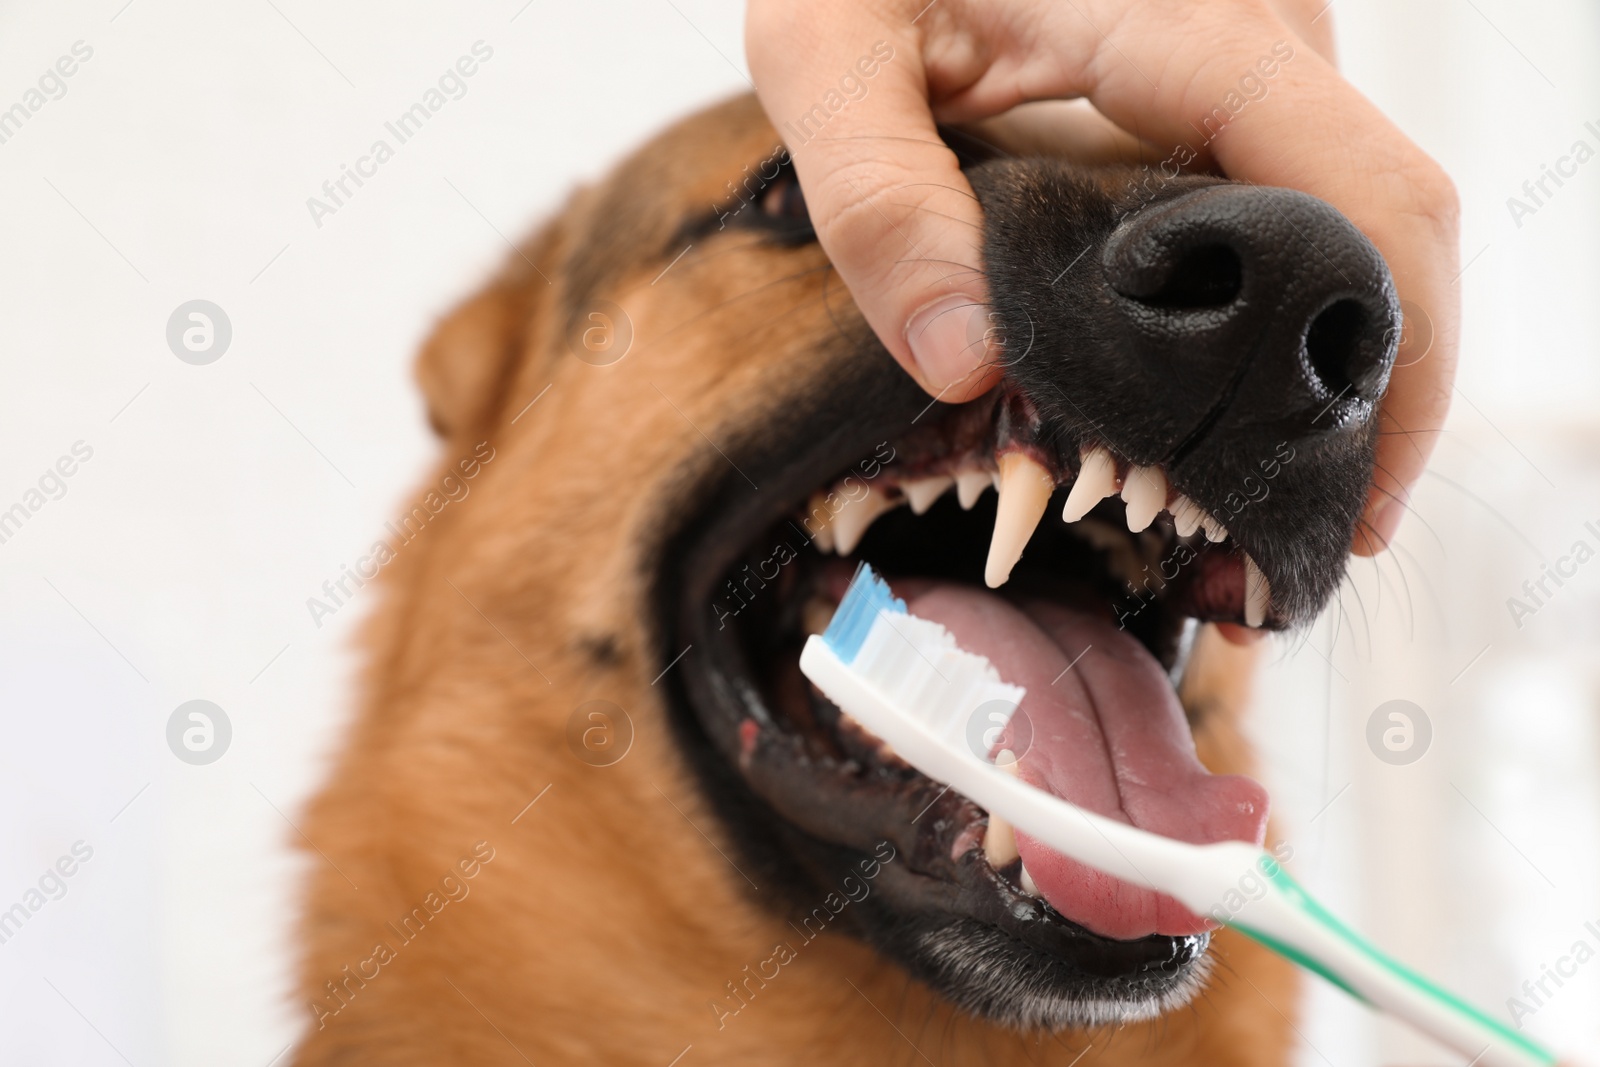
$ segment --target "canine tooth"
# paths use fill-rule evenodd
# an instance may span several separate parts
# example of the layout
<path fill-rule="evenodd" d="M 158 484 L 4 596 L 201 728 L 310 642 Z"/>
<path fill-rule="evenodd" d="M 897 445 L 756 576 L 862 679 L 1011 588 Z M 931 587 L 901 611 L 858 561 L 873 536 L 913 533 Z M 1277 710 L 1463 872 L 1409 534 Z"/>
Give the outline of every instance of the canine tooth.
<path fill-rule="evenodd" d="M 1228 535 L 1226 528 L 1219 522 L 1208 514 L 1201 514 L 1201 524 L 1205 532 L 1205 536 L 1208 541 L 1215 543 L 1225 540 Z"/>
<path fill-rule="evenodd" d="M 955 484 L 955 479 L 948 475 L 938 475 L 930 477 L 903 482 L 901 488 L 907 499 L 914 514 L 922 516 L 946 492 Z"/>
<path fill-rule="evenodd" d="M 1009 452 L 999 458 L 1000 477 L 999 498 L 995 523 L 985 570 L 985 581 L 989 588 L 996 588 L 1005 583 L 1048 506 L 1049 499 L 1054 489 L 1054 478 L 1046 468 L 1022 452 Z"/>
<path fill-rule="evenodd" d="M 991 867 L 997 870 L 1005 867 L 1020 857 L 1012 825 L 997 813 L 991 812 L 983 844 L 985 855 Z M 996 754 L 995 765 L 1015 777 L 1019 774 L 1016 755 L 1009 749 L 1005 749 Z"/>
<path fill-rule="evenodd" d="M 1019 880 L 1022 890 L 1028 895 L 1037 898 L 1042 896 L 1038 888 L 1031 875 L 1024 865 L 1020 869 L 1020 875 Z"/>
<path fill-rule="evenodd" d="M 833 528 L 833 515 L 827 504 L 825 495 L 819 492 L 813 494 L 808 503 L 808 513 L 804 521 L 807 529 L 811 532 L 815 548 L 824 553 L 831 553 L 835 546 L 835 536 Z M 814 522 L 819 522 L 815 529 L 810 525 Z"/>
<path fill-rule="evenodd" d="M 1203 513 L 1197 504 L 1180 494 L 1174 501 L 1170 509 L 1173 516 L 1176 530 L 1180 536 L 1187 537 L 1195 533 L 1202 525 Z"/>
<path fill-rule="evenodd" d="M 995 485 L 994 477 L 991 472 L 974 468 L 958 471 L 955 477 L 959 504 L 965 510 L 971 510 L 983 492 Z"/>
<path fill-rule="evenodd" d="M 1160 468 L 1139 466 L 1131 469 L 1123 484 L 1121 496 L 1126 505 L 1126 520 L 1129 531 L 1137 533 L 1145 530 L 1165 507 L 1168 490 L 1167 480 Z"/>
<path fill-rule="evenodd" d="M 897 506 L 899 502 L 892 499 L 878 489 L 868 486 L 865 496 L 845 504 L 832 520 L 837 552 L 842 556 L 851 554 L 867 530 L 878 517 Z"/>
<path fill-rule="evenodd" d="M 1247 553 L 1244 557 L 1245 602 L 1244 611 L 1246 624 L 1250 627 L 1257 628 L 1263 624 L 1271 597 L 1271 589 L 1268 580 L 1251 557 Z"/>
<path fill-rule="evenodd" d="M 1103 499 L 1117 492 L 1116 464 L 1111 454 L 1102 447 L 1097 446 L 1083 457 L 1080 472 L 1066 500 L 1062 516 L 1065 521 L 1070 523 L 1079 521 Z"/>

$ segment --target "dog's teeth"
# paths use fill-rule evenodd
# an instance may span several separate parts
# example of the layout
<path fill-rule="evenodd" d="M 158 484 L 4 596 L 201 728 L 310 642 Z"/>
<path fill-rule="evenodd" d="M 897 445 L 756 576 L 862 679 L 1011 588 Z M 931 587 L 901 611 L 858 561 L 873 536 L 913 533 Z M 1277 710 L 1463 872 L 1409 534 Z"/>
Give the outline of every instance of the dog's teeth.
<path fill-rule="evenodd" d="M 811 533 L 815 547 L 822 553 L 831 553 L 835 546 L 835 536 L 833 528 L 833 515 L 827 504 L 825 495 L 819 492 L 813 494 L 808 503 L 808 513 L 804 524 Z M 820 524 L 813 528 L 813 523 Z"/>
<path fill-rule="evenodd" d="M 997 870 L 1002 869 L 1020 857 L 1013 828 L 1004 818 L 996 813 L 991 812 L 983 843 L 984 854 L 991 868 Z"/>
<path fill-rule="evenodd" d="M 801 609 L 801 623 L 803 631 L 808 635 L 821 634 L 826 630 L 839 605 L 823 597 L 814 595 L 805 601 Z"/>
<path fill-rule="evenodd" d="M 1208 514 L 1201 514 L 1201 524 L 1205 532 L 1205 536 L 1208 541 L 1215 543 L 1219 543 L 1227 538 L 1228 532 L 1224 526 Z"/>
<path fill-rule="evenodd" d="M 891 498 L 877 489 L 869 486 L 865 496 L 849 502 L 833 517 L 833 529 L 837 551 L 841 556 L 848 555 L 854 550 L 867 530 L 878 517 L 897 506 L 900 502 Z"/>
<path fill-rule="evenodd" d="M 1202 524 L 1203 513 L 1197 504 L 1180 494 L 1174 501 L 1171 508 L 1176 531 L 1180 536 L 1187 537 L 1195 533 Z"/>
<path fill-rule="evenodd" d="M 1165 506 L 1168 492 L 1167 480 L 1160 468 L 1137 466 L 1130 469 L 1122 487 L 1121 496 L 1126 505 L 1126 520 L 1129 531 L 1137 533 L 1146 529 Z"/>
<path fill-rule="evenodd" d="M 1028 895 L 1037 898 L 1042 896 L 1038 888 L 1031 875 L 1024 865 L 1020 869 L 1020 875 L 1019 880 L 1022 890 Z"/>
<path fill-rule="evenodd" d="M 998 507 L 985 572 L 985 581 L 989 588 L 997 588 L 1005 583 L 1048 506 L 1054 487 L 1054 478 L 1044 466 L 1022 452 L 1009 452 L 999 457 L 1000 478 Z"/>
<path fill-rule="evenodd" d="M 1245 595 L 1244 613 L 1247 626 L 1258 629 L 1264 622 L 1271 598 L 1271 589 L 1268 580 L 1251 557 L 1247 553 L 1244 557 L 1244 573 Z"/>
<path fill-rule="evenodd" d="M 995 485 L 994 475 L 988 471 L 974 468 L 958 471 L 955 477 L 959 504 L 963 510 L 970 510 L 984 492 Z"/>
<path fill-rule="evenodd" d="M 991 811 L 983 845 L 985 856 L 991 868 L 999 870 L 1020 858 L 1013 828 L 1010 823 L 997 813 Z M 1008 748 L 996 755 L 995 765 L 1015 777 L 1018 773 L 1016 757 Z"/>
<path fill-rule="evenodd" d="M 1101 447 L 1097 446 L 1083 457 L 1080 472 L 1066 500 L 1062 517 L 1067 523 L 1078 522 L 1103 499 L 1117 492 L 1116 464 L 1110 453 Z"/>
<path fill-rule="evenodd" d="M 914 514 L 919 515 L 925 514 L 937 500 L 955 484 L 955 479 L 948 475 L 938 475 L 926 478 L 903 482 L 901 488 L 907 499 Z"/>

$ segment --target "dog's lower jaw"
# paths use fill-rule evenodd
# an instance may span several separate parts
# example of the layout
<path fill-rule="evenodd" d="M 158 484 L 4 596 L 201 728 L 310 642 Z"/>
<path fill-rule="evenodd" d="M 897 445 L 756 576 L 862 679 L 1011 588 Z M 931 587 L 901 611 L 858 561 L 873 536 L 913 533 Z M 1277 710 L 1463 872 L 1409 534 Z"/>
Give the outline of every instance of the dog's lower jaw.
<path fill-rule="evenodd" d="M 1189 1005 L 1205 989 L 1214 965 L 1210 955 L 1202 954 L 1185 966 L 1179 978 L 1160 992 L 1142 999 L 1134 996 L 1115 997 L 1063 996 L 1054 984 L 1040 979 L 1037 970 L 1017 966 L 1014 944 L 998 929 L 968 920 L 924 931 L 917 938 L 916 950 L 943 985 L 963 990 L 953 1000 L 958 1008 L 1021 1034 L 1116 1027 L 1150 1021 Z"/>

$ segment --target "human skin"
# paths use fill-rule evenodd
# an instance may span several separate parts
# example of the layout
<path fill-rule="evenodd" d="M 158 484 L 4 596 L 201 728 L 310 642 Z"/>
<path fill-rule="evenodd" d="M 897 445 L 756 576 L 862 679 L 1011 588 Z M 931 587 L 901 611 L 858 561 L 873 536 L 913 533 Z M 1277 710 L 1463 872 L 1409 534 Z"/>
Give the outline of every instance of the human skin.
<path fill-rule="evenodd" d="M 746 50 L 760 99 L 776 127 L 814 107 L 880 41 L 893 48 L 893 59 L 879 65 L 866 93 L 832 116 L 823 134 L 789 146 L 820 242 L 886 348 L 930 394 L 955 403 L 981 395 L 999 381 L 1000 369 L 969 324 L 988 302 L 981 264 L 982 214 L 954 155 L 937 136 L 936 124 L 994 119 L 1025 103 L 1085 98 L 1091 105 L 1029 116 L 1047 137 L 1087 146 L 1102 159 L 1157 160 L 1195 139 L 1199 123 L 1275 43 L 1288 42 L 1296 54 L 1271 80 L 1272 105 L 1245 108 L 1200 153 L 1193 166 L 1216 169 L 1237 180 L 1299 189 L 1332 203 L 1372 240 L 1388 262 L 1408 321 L 1380 418 L 1377 470 L 1352 550 L 1374 555 L 1392 538 L 1448 411 L 1458 347 L 1458 202 L 1453 184 L 1441 168 L 1337 72 L 1329 16 L 1322 0 L 1068 0 L 749 0 Z"/>

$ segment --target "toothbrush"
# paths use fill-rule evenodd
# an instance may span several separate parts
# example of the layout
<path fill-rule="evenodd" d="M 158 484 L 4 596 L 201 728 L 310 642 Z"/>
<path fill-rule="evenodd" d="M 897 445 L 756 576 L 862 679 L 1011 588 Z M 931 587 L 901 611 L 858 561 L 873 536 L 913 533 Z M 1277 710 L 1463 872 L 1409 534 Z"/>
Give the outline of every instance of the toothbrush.
<path fill-rule="evenodd" d="M 1085 810 L 1015 778 L 970 748 L 965 732 L 972 710 L 990 701 L 1003 702 L 1015 711 L 1026 691 L 1003 681 L 987 658 L 962 650 L 944 627 L 911 614 L 866 563 L 862 563 L 824 634 L 810 636 L 799 661 L 803 673 L 833 702 L 889 744 L 900 757 L 1058 851 L 1116 878 L 1174 897 L 1193 912 L 1229 925 L 1300 966 L 1319 974 L 1358 999 L 1399 1018 L 1482 1067 L 1553 1067 L 1555 1055 L 1380 951 L 1324 908 L 1259 847 L 1238 840 L 1199 846 L 1166 838 Z M 1222 904 L 1256 870 L 1266 878 L 1267 893 L 1230 912 Z"/>

